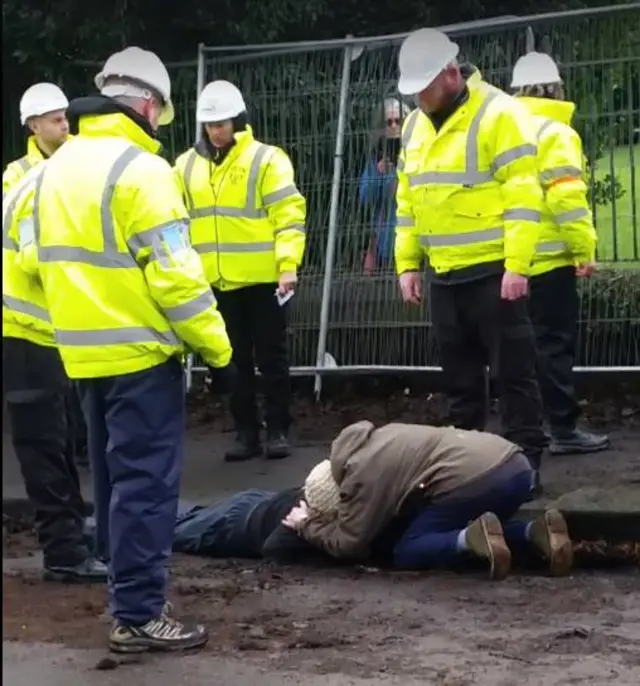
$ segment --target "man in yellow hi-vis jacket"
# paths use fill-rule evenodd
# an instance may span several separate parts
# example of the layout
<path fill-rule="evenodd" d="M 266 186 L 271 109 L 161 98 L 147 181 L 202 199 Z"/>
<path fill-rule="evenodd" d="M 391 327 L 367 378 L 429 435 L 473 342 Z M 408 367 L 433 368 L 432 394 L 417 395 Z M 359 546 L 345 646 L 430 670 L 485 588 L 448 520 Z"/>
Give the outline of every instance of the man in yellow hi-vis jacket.
<path fill-rule="evenodd" d="M 184 341 L 214 368 L 232 370 L 230 341 L 198 256 L 189 244 L 188 214 L 172 169 L 158 154 L 157 127 L 173 121 L 170 75 L 155 54 L 133 46 L 111 56 L 94 80 L 102 94 L 77 100 L 70 107 L 70 113 L 79 120 L 79 134 L 52 157 L 36 181 L 33 230 L 37 263 L 56 340 L 68 377 L 78 380 L 89 434 L 89 451 L 94 479 L 98 550 L 109 559 L 110 610 L 115 619 L 109 640 L 110 649 L 120 652 L 185 649 L 201 645 L 208 639 L 205 627 L 178 623 L 165 600 L 166 577 L 165 560 L 170 556 L 182 465 L 185 422 L 185 388 L 181 360 Z"/>
<path fill-rule="evenodd" d="M 3 309 L 3 386 L 14 451 L 20 467 L 27 495 L 35 513 L 35 523 L 38 541 L 43 553 L 44 580 L 71 582 L 105 582 L 107 578 L 106 566 L 92 557 L 83 539 L 85 507 L 81 493 L 78 472 L 69 446 L 66 402 L 69 392 L 69 384 L 56 344 L 43 290 L 38 280 L 22 270 L 20 244 L 33 224 L 33 201 L 36 182 L 44 161 L 24 175 L 5 195 L 3 205 Z"/>
<path fill-rule="evenodd" d="M 35 84 L 26 90 L 20 101 L 20 116 L 21 124 L 29 130 L 30 134 L 27 143 L 27 150 L 24 156 L 8 164 L 3 173 L 3 195 L 23 176 L 33 167 L 49 157 L 67 140 L 69 133 L 69 127 L 66 115 L 66 110 L 69 104 L 66 97 L 59 87 L 51 83 L 43 82 Z"/>
<path fill-rule="evenodd" d="M 286 306 L 284 300 L 293 294 L 305 247 L 306 203 L 295 184 L 293 167 L 286 153 L 279 148 L 256 141 L 247 120 L 246 106 L 240 91 L 228 81 L 214 81 L 204 88 L 197 102 L 197 118 L 204 128 L 202 141 L 178 158 L 176 165 L 191 218 L 191 238 L 194 248 L 200 253 L 208 280 L 212 285 L 229 332 L 240 380 L 230 402 L 237 433 L 237 444 L 224 456 L 227 461 L 249 460 L 261 452 L 254 372 L 256 363 L 263 377 L 267 431 L 266 456 L 272 460 L 290 455 L 287 433 L 290 423 L 290 399 L 289 368 L 286 335 Z"/>
<path fill-rule="evenodd" d="M 513 92 L 534 116 L 538 133 L 538 164 L 540 177 L 545 193 L 545 207 L 530 280 L 531 290 L 529 307 L 536 334 L 538 354 L 538 373 L 545 413 L 550 423 L 551 442 L 549 448 L 551 454 L 590 453 L 606 449 L 609 445 L 609 437 L 592 434 L 576 427 L 579 411 L 573 379 L 579 306 L 576 276 L 591 276 L 595 267 L 596 233 L 593 224 L 584 177 L 583 150 L 579 134 L 570 126 L 576 104 L 564 100 L 564 90 L 558 67 L 550 56 L 544 53 L 532 52 L 519 59 L 514 68 L 512 84 Z"/>
<path fill-rule="evenodd" d="M 527 308 L 528 278 L 537 240 L 543 193 L 537 178 L 535 129 L 525 109 L 507 95 L 478 78 L 467 83 L 456 60 L 460 48 L 443 33 L 427 28 L 412 33 L 403 43 L 399 57 L 400 76 L 399 89 L 403 95 L 417 95 L 419 109 L 407 118 L 403 128 L 400 162 L 398 167 L 396 265 L 404 301 L 418 304 L 421 300 L 421 269 L 427 257 L 431 270 L 430 301 L 433 325 L 449 395 L 452 422 L 462 429 L 483 429 L 486 421 L 484 369 L 487 364 L 498 386 L 504 436 L 521 447 L 537 471 L 546 440 L 542 427 L 541 400 L 535 374 L 535 343 Z"/>

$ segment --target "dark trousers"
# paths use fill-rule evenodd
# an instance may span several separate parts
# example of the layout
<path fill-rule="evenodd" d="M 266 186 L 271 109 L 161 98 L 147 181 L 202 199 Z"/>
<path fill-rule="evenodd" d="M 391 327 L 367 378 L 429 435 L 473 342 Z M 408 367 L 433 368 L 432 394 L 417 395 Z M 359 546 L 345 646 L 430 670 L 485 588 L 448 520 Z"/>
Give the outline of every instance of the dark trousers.
<path fill-rule="evenodd" d="M 81 493 L 78 474 L 69 445 L 66 406 L 69 387 L 61 360 L 57 349 L 38 345 L 22 339 L 3 338 L 3 381 L 14 450 L 19 463 L 27 495 L 35 511 L 35 523 L 38 540 L 42 549 L 46 566 L 73 566 L 82 562 L 90 554 L 83 542 L 83 527 L 85 508 Z"/>
<path fill-rule="evenodd" d="M 451 565 L 460 555 L 457 544 L 459 534 L 471 522 L 486 512 L 494 512 L 503 523 L 505 538 L 511 550 L 520 553 L 526 550 L 527 542 L 526 534 L 527 524 L 520 521 L 509 521 L 522 505 L 532 499 L 533 489 L 533 473 L 523 454 L 516 454 L 511 460 L 461 491 L 433 504 L 427 504 L 415 517 L 396 546 L 394 552 L 394 566 L 402 568 L 426 568 Z"/>
<path fill-rule="evenodd" d="M 276 283 L 249 286 L 229 291 L 214 290 L 219 309 L 224 319 L 233 349 L 233 359 L 239 371 L 239 381 L 231 399 L 231 410 L 237 431 L 257 431 L 260 425 L 257 408 L 255 370 L 257 365 L 263 379 L 266 424 L 269 432 L 286 432 L 291 422 L 289 410 L 291 397 L 287 343 L 286 312 L 287 305 L 280 307 L 275 295 Z"/>
<path fill-rule="evenodd" d="M 470 430 L 484 430 L 487 413 L 484 369 L 488 366 L 498 394 L 504 436 L 521 447 L 536 469 L 546 442 L 542 427 L 542 410 L 540 394 L 536 378 L 536 355 L 534 335 L 525 300 L 507 301 L 500 298 L 501 276 L 496 275 L 473 281 L 449 285 L 432 283 L 430 288 L 432 320 L 450 403 L 450 420 L 457 427 Z"/>
<path fill-rule="evenodd" d="M 79 381 L 79 388 L 88 431 L 89 456 L 91 464 L 95 496 L 96 546 L 99 556 L 109 562 L 109 594 L 111 614 L 124 624 L 141 625 L 161 614 L 164 602 L 167 576 L 165 564 L 171 552 L 178 502 L 185 429 L 185 392 L 182 366 L 175 358 L 153 368 L 126 375 Z"/>
<path fill-rule="evenodd" d="M 531 292 L 529 303 L 529 309 L 535 332 L 538 357 L 538 377 L 543 399 L 544 410 L 552 429 L 569 431 L 574 430 L 579 413 L 575 395 L 573 369 L 576 353 L 577 331 L 577 323 L 579 312 L 579 297 L 577 291 L 575 267 L 568 266 L 534 277 L 530 280 Z"/>

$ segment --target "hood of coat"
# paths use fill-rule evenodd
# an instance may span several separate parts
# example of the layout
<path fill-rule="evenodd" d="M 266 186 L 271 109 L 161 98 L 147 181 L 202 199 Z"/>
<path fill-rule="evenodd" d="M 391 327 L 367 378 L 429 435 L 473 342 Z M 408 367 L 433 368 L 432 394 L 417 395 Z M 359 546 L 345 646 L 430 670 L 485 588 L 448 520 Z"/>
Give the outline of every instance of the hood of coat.
<path fill-rule="evenodd" d="M 348 426 L 344 429 L 341 432 L 333 442 L 331 448 L 330 459 L 333 476 L 336 482 L 340 484 L 343 480 L 347 464 L 350 458 L 368 442 L 375 429 L 374 425 L 368 420 L 364 420 Z"/>

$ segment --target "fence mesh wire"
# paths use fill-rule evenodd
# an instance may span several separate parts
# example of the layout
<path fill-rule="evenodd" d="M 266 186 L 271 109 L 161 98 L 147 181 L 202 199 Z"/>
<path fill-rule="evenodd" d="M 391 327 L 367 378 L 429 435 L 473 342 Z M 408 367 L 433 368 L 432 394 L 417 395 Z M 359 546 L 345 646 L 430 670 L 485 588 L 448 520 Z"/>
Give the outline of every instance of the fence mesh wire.
<path fill-rule="evenodd" d="M 340 91 L 345 53 L 351 54 L 345 114 L 346 125 L 342 160 L 326 348 L 340 366 L 369 366 L 432 367 L 438 364 L 437 351 L 430 331 L 428 301 L 418 309 L 402 305 L 391 263 L 380 262 L 371 273 L 364 269 L 365 256 L 375 230 L 375 213 L 361 201 L 360 186 L 363 171 L 371 159 L 377 117 L 382 117 L 384 99 L 397 97 L 397 55 L 400 41 L 379 39 L 353 47 L 318 45 L 302 48 L 265 47 L 258 52 L 217 53 L 206 61 L 205 80 L 228 79 L 240 87 L 248 103 L 250 120 L 258 138 L 285 148 L 294 162 L 298 183 L 308 202 L 308 244 L 302 286 L 292 302 L 290 338 L 293 365 L 308 368 L 316 364 L 332 183 L 340 107 Z M 582 135 L 589 166 L 592 200 L 599 237 L 598 260 L 632 268 L 608 273 L 581 285 L 580 352 L 577 364 L 583 367 L 640 367 L 640 293 L 638 271 L 640 257 L 640 8 L 620 11 L 613 6 L 609 14 L 548 18 L 531 22 L 536 49 L 551 53 L 560 64 L 568 96 L 577 103 L 576 125 Z M 526 25 L 515 28 L 482 28 L 475 31 L 451 32 L 461 47 L 461 59 L 474 63 L 491 83 L 507 89 L 514 62 L 530 47 Z M 167 157 L 171 160 L 195 142 L 196 65 L 171 68 L 177 121 L 163 133 Z M 100 65 L 76 65 L 61 84 L 71 97 L 94 91 L 92 80 Z"/>

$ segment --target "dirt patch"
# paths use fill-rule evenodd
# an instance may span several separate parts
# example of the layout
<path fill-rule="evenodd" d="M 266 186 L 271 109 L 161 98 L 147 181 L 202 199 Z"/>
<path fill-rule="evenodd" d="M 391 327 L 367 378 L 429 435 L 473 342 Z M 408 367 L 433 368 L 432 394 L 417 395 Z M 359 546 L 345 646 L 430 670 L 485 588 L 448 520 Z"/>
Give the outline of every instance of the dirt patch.
<path fill-rule="evenodd" d="M 473 683 L 449 680 L 468 670 L 503 664 L 510 671 L 514 665 L 537 668 L 561 659 L 564 666 L 586 660 L 597 673 L 600 661 L 621 671 L 638 666 L 640 576 L 635 572 L 605 577 L 586 575 L 561 580 L 515 576 L 500 584 L 488 582 L 483 575 L 392 573 L 363 569 L 313 569 L 232 562 L 219 563 L 175 555 L 170 595 L 181 615 L 202 621 L 209 627 L 211 637 L 205 653 L 238 657 L 273 668 L 320 674 L 337 673 L 369 678 L 382 674 L 424 676 L 426 683 Z M 94 586 L 68 586 L 41 583 L 35 572 L 21 571 L 4 577 L 3 615 L 5 640 L 56 642 L 75 648 L 103 648 L 110 621 L 106 613 L 106 588 Z"/>

